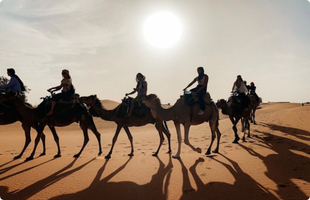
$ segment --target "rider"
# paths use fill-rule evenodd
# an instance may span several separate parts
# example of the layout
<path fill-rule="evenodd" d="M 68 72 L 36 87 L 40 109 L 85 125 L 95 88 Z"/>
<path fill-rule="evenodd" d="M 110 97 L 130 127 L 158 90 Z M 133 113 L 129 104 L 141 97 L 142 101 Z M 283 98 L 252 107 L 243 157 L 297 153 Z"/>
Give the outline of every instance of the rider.
<path fill-rule="evenodd" d="M 256 87 L 254 83 L 255 82 L 251 82 L 249 88 L 249 94 L 254 96 L 257 101 L 258 102 L 259 102 L 259 98 L 257 94 L 256 93 Z"/>
<path fill-rule="evenodd" d="M 205 106 L 204 97 L 207 91 L 207 87 L 209 78 L 208 75 L 204 74 L 204 68 L 202 67 L 197 67 L 198 77 L 194 78 L 194 79 L 188 86 L 183 89 L 184 91 L 189 87 L 193 85 L 197 80 L 198 84 L 196 87 L 196 88 L 189 90 L 192 92 L 196 92 L 199 100 L 200 111 L 199 109 L 198 115 L 203 115 L 206 107 Z"/>
<path fill-rule="evenodd" d="M 244 103 L 242 103 L 244 107 L 247 107 L 249 102 L 247 95 L 248 94 L 248 90 L 243 80 L 242 79 L 241 75 L 238 75 L 236 80 L 233 85 L 232 89 L 232 93 L 238 93 L 240 95 L 241 101 Z"/>
<path fill-rule="evenodd" d="M 145 81 L 146 77 L 143 74 L 139 73 L 136 76 L 136 81 L 137 83 L 136 88 L 134 88 L 132 92 L 124 94 L 127 96 L 135 93 L 136 92 L 138 93 L 136 98 L 132 99 L 129 114 L 128 112 L 127 116 L 130 117 L 134 108 L 134 103 L 140 100 L 142 98 L 140 97 L 145 97 L 147 94 L 147 82 Z"/>
<path fill-rule="evenodd" d="M 51 109 L 47 115 L 49 115 L 53 114 L 53 111 L 56 104 L 56 101 L 63 100 L 70 100 L 73 96 L 75 92 L 75 89 L 73 85 L 72 84 L 72 80 L 68 70 L 63 68 L 62 73 L 63 78 L 60 85 L 48 89 L 47 91 L 50 92 L 54 92 L 59 90 L 62 89 L 62 92 L 57 94 L 53 95 L 51 99 Z"/>
<path fill-rule="evenodd" d="M 17 92 L 21 94 L 22 94 L 23 100 L 25 100 L 25 98 L 23 94 L 24 90 L 25 92 L 26 90 L 23 83 L 19 77 L 15 74 L 15 70 L 12 68 L 8 68 L 7 71 L 8 76 L 12 77 L 11 78 L 8 84 L 0 85 L 0 89 L 6 89 L 8 91 Z M 3 109 L 1 105 L 0 108 L 0 114 L 3 114 Z"/>
<path fill-rule="evenodd" d="M 0 85 L 0 89 L 5 89 L 9 91 L 20 92 L 26 91 L 26 90 L 23 83 L 19 77 L 15 74 L 15 70 L 12 68 L 8 68 L 7 71 L 8 76 L 12 77 L 11 78 L 8 84 Z"/>

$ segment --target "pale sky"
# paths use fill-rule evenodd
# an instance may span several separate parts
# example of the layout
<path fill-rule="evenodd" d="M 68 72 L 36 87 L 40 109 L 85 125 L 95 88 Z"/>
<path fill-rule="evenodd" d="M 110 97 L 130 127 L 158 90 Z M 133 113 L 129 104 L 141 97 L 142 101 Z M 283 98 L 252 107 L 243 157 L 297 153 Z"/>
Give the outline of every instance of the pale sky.
<path fill-rule="evenodd" d="M 123 0 L 110 1 L 100 0 L 2 0 L 0 4 L 0 75 L 9 78 L 6 73 L 6 68 L 14 68 L 16 73 L 31 90 L 28 95 L 29 103 L 37 104 L 41 102 L 40 98 L 49 94 L 46 90 L 51 87 L 59 85 L 61 80 L 61 70 L 66 68 L 70 71 L 76 91 L 82 96 L 97 94 L 100 99 L 108 99 L 120 102 L 122 98 L 136 86 L 135 77 L 138 72 L 144 74 L 148 83 L 148 93 L 156 93 L 164 103 L 174 103 L 182 93 L 184 88 L 197 76 L 196 68 L 202 65 L 209 76 L 208 90 L 214 100 L 228 98 L 234 81 L 239 74 L 249 83 L 253 81 L 257 87 L 257 92 L 264 102 L 284 101 L 297 102 L 310 101 L 310 4 L 308 0 L 163 0 L 137 0 L 133 1 Z M 172 46 L 164 49 L 155 47 L 146 41 L 143 31 L 144 23 L 148 17 L 159 12 L 167 12 L 179 19 L 183 30 L 179 40 Z"/>

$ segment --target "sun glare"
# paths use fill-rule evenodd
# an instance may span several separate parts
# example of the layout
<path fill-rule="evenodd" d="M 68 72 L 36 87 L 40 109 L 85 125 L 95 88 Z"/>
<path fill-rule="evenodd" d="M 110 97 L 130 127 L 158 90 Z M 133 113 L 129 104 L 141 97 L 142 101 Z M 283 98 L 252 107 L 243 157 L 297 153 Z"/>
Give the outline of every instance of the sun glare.
<path fill-rule="evenodd" d="M 182 33 L 182 27 L 180 21 L 173 15 L 167 12 L 161 12 L 150 16 L 145 22 L 144 27 L 144 35 L 147 41 L 152 45 L 159 48 L 166 48 L 170 47 L 176 43 L 180 38 Z"/>

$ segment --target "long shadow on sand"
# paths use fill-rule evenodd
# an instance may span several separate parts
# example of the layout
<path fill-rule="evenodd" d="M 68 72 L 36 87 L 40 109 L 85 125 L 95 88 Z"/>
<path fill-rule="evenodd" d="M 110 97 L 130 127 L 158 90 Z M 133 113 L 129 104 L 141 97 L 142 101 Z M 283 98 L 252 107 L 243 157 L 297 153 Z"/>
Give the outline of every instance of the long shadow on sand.
<path fill-rule="evenodd" d="M 220 161 L 211 156 L 213 160 L 218 162 L 224 165 L 230 172 L 234 177 L 236 181 L 233 185 L 227 183 L 219 182 L 213 182 L 203 183 L 196 171 L 196 167 L 200 162 L 204 162 L 204 159 L 200 158 L 195 161 L 194 165 L 189 168 L 194 180 L 197 187 L 197 192 L 193 189 L 190 183 L 187 170 L 183 163 L 181 159 L 179 160 L 182 167 L 183 181 L 183 194 L 181 198 L 185 200 L 198 199 L 264 199 L 273 200 L 277 199 L 274 195 L 269 192 L 264 186 L 260 184 L 247 174 L 243 172 L 239 165 L 234 161 L 220 154 L 229 161 L 229 164 Z"/>
<path fill-rule="evenodd" d="M 21 174 L 33 169 L 40 166 L 50 162 L 55 159 L 51 159 L 51 160 L 46 161 L 42 163 L 38 164 L 34 166 L 32 166 L 26 169 L 24 169 L 20 171 L 14 173 L 7 176 L 3 177 L 0 178 L 0 181 L 4 180 L 8 178 L 10 178 L 19 174 Z M 0 169 L 0 175 L 1 175 L 15 168 L 20 166 L 21 165 L 27 163 L 25 162 L 21 162 L 23 163 L 19 163 L 5 168 Z"/>
<path fill-rule="evenodd" d="M 127 181 L 119 182 L 109 182 L 113 177 L 125 168 L 128 163 L 131 159 L 127 160 L 125 163 L 113 172 L 101 180 L 99 180 L 106 167 L 108 159 L 104 164 L 99 170 L 95 178 L 89 187 L 84 190 L 71 194 L 66 194 L 51 198 L 53 200 L 63 200 L 67 199 L 69 200 L 74 199 L 74 200 L 97 199 L 113 200 L 117 199 L 136 200 L 142 199 L 141 200 L 149 199 L 147 200 L 166 200 L 168 193 L 168 187 L 173 166 L 170 158 L 167 166 L 165 167 L 164 163 L 157 157 L 159 163 L 159 167 L 157 173 L 152 176 L 151 182 L 144 185 L 139 185 L 134 182 Z"/>
<path fill-rule="evenodd" d="M 47 177 L 21 190 L 9 192 L 7 192 L 7 187 L 0 187 L 0 190 L 1 198 L 6 199 L 27 199 L 46 188 L 53 184 L 70 175 L 80 170 L 92 161 L 95 159 L 92 159 L 84 164 L 80 166 L 73 169 L 69 170 L 74 164 L 77 160 L 78 159 L 74 159 L 71 163 L 62 169 Z"/>
<path fill-rule="evenodd" d="M 264 156 L 260 154 L 251 148 L 245 146 L 241 144 L 239 145 L 246 150 L 252 155 L 262 160 L 266 166 L 267 170 L 265 173 L 267 177 L 271 179 L 276 185 L 278 189 L 275 192 L 283 199 L 309 199 L 309 194 L 307 195 L 301 190 L 298 187 L 295 182 L 299 182 L 304 181 L 310 182 L 310 177 L 309 173 L 310 165 L 310 161 L 309 157 L 310 151 L 310 146 L 304 143 L 296 141 L 286 137 L 277 136 L 267 132 L 256 131 L 265 135 L 262 137 L 254 136 L 258 141 L 258 143 L 256 144 L 269 149 L 275 151 L 275 153 Z M 295 133 L 296 129 L 293 130 L 293 128 L 287 129 L 284 127 L 272 125 L 266 125 L 273 130 L 279 130 L 285 133 Z M 302 132 L 306 133 L 307 131 Z"/>
<path fill-rule="evenodd" d="M 306 141 L 310 141 L 310 132 L 305 130 L 295 128 L 291 127 L 281 126 L 273 124 L 261 123 L 261 125 L 269 128 L 273 130 L 281 131 L 282 132 L 298 138 Z"/>

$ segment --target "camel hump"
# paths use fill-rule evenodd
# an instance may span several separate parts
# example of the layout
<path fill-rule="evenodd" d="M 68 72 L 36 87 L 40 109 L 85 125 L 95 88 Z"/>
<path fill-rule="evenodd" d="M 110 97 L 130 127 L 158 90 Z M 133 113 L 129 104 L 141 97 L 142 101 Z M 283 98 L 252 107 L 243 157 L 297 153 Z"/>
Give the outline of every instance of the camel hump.
<path fill-rule="evenodd" d="M 209 92 L 207 92 L 204 97 L 204 100 L 205 104 L 210 105 L 212 101 L 211 96 Z"/>
<path fill-rule="evenodd" d="M 184 94 L 184 99 L 186 103 L 188 106 L 192 106 L 199 102 L 199 97 L 198 99 L 197 93 L 193 92 L 192 93 L 186 94 Z M 212 101 L 211 96 L 209 92 L 207 92 L 204 97 L 204 103 L 208 105 L 210 105 Z"/>
<path fill-rule="evenodd" d="M 76 93 L 72 96 L 72 98 L 68 100 L 63 100 L 57 101 L 57 104 L 68 104 L 69 103 L 70 104 L 79 103 L 79 99 L 80 95 Z"/>

